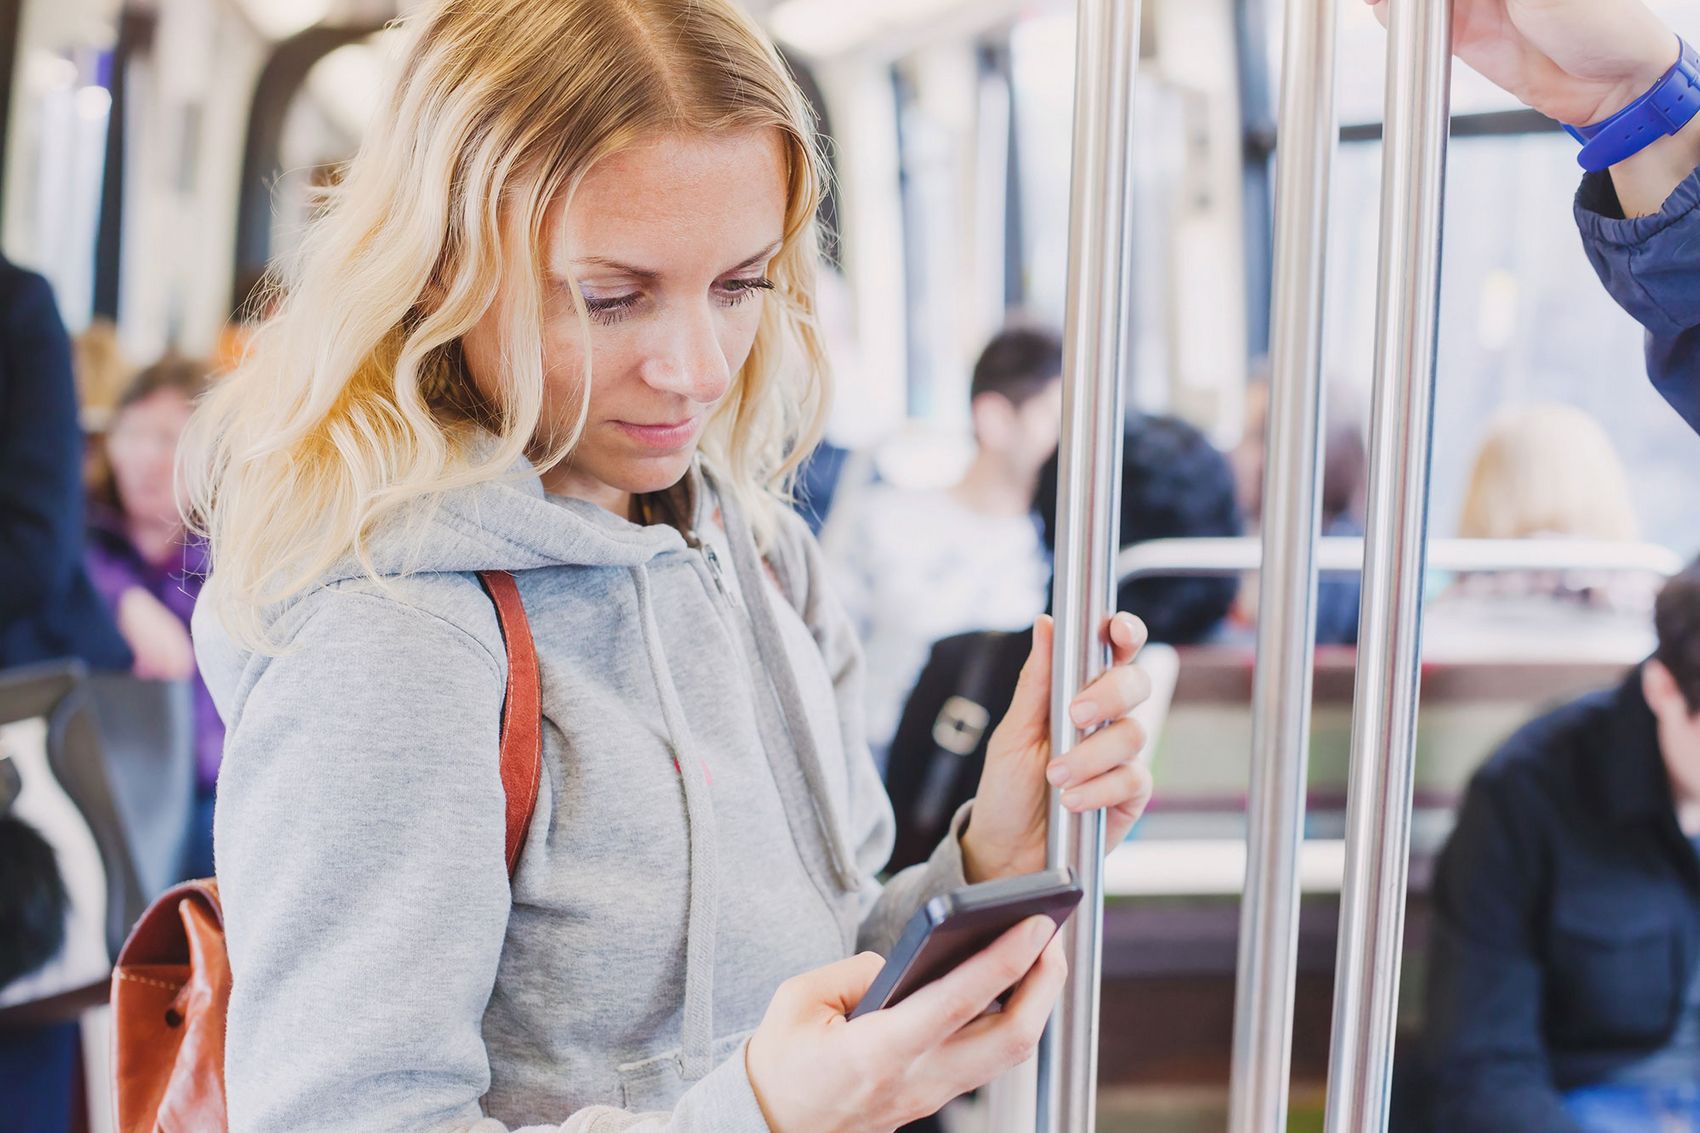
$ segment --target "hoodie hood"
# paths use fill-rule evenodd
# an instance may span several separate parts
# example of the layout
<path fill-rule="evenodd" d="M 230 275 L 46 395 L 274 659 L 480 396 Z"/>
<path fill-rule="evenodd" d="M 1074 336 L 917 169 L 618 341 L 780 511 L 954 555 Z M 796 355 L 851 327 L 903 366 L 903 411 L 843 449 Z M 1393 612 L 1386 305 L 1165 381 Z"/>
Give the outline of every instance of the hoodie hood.
<path fill-rule="evenodd" d="M 417 504 L 414 511 L 385 522 L 367 536 L 364 548 L 379 577 L 492 570 L 520 571 L 561 565 L 630 568 L 640 566 L 667 552 L 686 549 L 687 541 L 677 528 L 666 524 L 638 525 L 587 501 L 547 494 L 535 467 L 522 456 L 498 479 L 454 489 Z M 695 462 L 683 480 L 666 494 L 670 506 L 699 521 L 698 507 L 705 494 L 705 477 Z M 349 556 L 326 576 L 325 582 L 347 581 L 367 573 L 356 557 Z"/>

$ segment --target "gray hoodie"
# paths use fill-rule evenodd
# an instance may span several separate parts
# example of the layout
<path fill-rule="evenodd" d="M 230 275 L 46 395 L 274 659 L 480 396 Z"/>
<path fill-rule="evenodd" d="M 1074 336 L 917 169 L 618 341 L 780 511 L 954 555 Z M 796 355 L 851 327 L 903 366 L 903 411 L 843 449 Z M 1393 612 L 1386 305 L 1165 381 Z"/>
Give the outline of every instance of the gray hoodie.
<path fill-rule="evenodd" d="M 549 496 L 525 468 L 515 478 L 450 493 L 433 511 L 425 539 L 381 535 L 371 543 L 383 586 L 344 570 L 275 612 L 280 652 L 238 651 L 204 603 L 193 626 L 201 665 L 228 728 L 214 836 L 234 976 L 225 1075 L 233 1133 L 535 1130 L 760 1133 L 767 1129 L 745 1074 L 743 1046 L 781 980 L 865 949 L 885 952 L 924 900 L 963 883 L 957 824 L 929 863 L 877 884 L 893 838 L 890 807 L 860 732 L 860 654 L 846 617 L 823 585 L 818 551 L 802 522 L 787 516 L 777 547 L 764 562 L 739 512 L 695 472 L 669 499 L 688 524 L 636 526 L 586 503 Z M 511 888 L 504 866 L 498 724 L 507 670 L 497 621 L 473 571 L 513 570 L 529 614 L 542 672 L 545 758 L 536 810 Z"/>

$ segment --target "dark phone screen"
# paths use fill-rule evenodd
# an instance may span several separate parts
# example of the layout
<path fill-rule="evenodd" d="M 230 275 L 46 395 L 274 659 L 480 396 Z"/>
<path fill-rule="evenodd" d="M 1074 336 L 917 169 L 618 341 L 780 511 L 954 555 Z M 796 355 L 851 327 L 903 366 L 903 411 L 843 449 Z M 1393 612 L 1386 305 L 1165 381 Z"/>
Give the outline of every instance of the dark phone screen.
<path fill-rule="evenodd" d="M 1032 916 L 1048 915 L 1059 929 L 1076 907 L 1083 893 L 1065 869 L 994 881 L 957 890 L 916 913 L 878 977 L 850 1018 L 898 1003 L 919 988 L 950 971 L 997 940 L 1006 931 Z"/>

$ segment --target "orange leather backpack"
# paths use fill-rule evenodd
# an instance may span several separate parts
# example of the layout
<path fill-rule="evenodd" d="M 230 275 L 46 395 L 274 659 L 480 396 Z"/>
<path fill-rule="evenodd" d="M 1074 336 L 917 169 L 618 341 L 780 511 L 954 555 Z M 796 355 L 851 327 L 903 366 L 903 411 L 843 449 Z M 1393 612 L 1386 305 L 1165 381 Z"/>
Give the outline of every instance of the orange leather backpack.
<path fill-rule="evenodd" d="M 138 921 L 120 953 L 113 975 L 115 1116 L 118 1133 L 224 1133 L 228 1128 L 224 1081 L 225 1018 L 232 986 L 216 879 L 180 884 L 157 899 Z M 480 572 L 479 578 L 494 603 L 505 644 L 509 675 L 502 716 L 500 770 L 506 797 L 506 862 L 511 877 L 537 800 L 541 763 L 541 705 L 539 668 L 527 619 L 513 575 L 505 572 Z"/>

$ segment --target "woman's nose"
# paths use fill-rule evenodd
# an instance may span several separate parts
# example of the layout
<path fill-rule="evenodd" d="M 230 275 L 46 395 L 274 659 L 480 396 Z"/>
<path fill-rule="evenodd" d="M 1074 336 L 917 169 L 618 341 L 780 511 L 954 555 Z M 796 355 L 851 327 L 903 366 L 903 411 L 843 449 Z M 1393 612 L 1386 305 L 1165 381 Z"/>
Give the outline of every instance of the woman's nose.
<path fill-rule="evenodd" d="M 700 404 L 708 404 L 718 400 L 730 384 L 731 374 L 720 340 L 712 311 L 705 307 L 682 312 L 667 322 L 666 330 L 656 337 L 653 351 L 644 361 L 642 370 L 644 381 L 654 388 L 686 397 Z"/>

